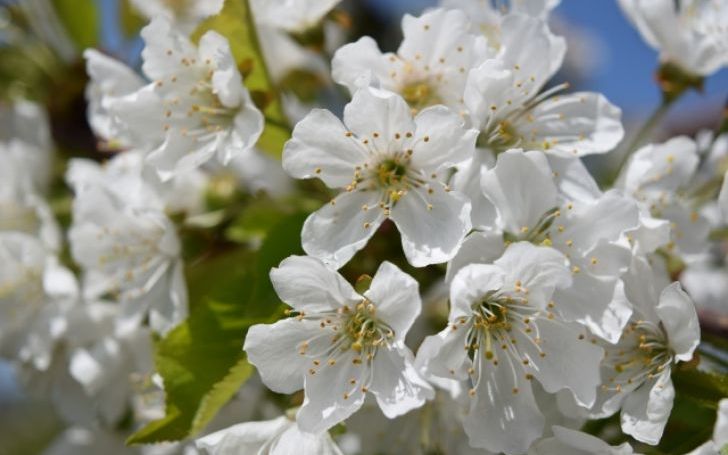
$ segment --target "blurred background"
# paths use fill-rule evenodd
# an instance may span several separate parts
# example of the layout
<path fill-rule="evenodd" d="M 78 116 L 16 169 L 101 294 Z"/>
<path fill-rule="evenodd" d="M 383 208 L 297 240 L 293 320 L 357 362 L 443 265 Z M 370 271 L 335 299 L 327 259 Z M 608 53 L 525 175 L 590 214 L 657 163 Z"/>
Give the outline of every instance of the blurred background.
<path fill-rule="evenodd" d="M 134 67 L 139 67 L 142 45 L 138 32 L 144 21 L 125 0 L 0 0 L 0 103 L 21 97 L 36 100 L 46 105 L 50 115 L 54 138 L 60 152 L 73 156 L 99 156 L 96 142 L 86 123 L 84 92 L 86 77 L 81 55 L 84 47 L 96 47 Z M 569 47 L 564 67 L 554 82 L 569 81 L 574 90 L 588 90 L 601 92 L 622 109 L 626 128 L 632 130 L 659 105 L 660 94 L 652 76 L 658 62 L 656 52 L 647 46 L 622 14 L 615 0 L 563 0 L 553 15 L 552 27 L 555 33 L 566 37 Z M 436 4 L 436 0 L 346 0 L 341 7 L 352 18 L 356 28 L 347 30 L 346 42 L 366 34 L 374 37 L 383 50 L 396 50 L 401 38 L 400 23 L 402 15 L 407 13 L 415 15 Z M 15 453 L 2 442 L 9 435 L 24 432 L 43 445 L 43 434 L 52 435 L 59 427 L 47 405 L 29 401 L 18 387 L 11 366 L 0 361 L 0 455 Z M 690 92 L 672 108 L 659 135 L 664 137 L 678 133 L 694 134 L 702 128 L 716 128 L 728 96 L 728 70 L 724 69 L 706 80 L 703 93 Z M 28 428 L 28 418 L 35 423 Z M 33 452 L 34 448 L 26 446 L 25 450 Z"/>

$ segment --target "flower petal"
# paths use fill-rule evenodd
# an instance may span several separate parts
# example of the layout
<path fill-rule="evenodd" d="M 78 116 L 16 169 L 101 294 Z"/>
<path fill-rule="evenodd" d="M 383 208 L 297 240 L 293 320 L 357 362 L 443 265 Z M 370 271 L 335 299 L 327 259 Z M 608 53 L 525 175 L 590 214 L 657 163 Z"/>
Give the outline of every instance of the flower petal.
<path fill-rule="evenodd" d="M 373 361 L 373 379 L 370 386 L 370 390 L 374 394 L 381 409 L 385 416 L 391 419 L 404 414 L 423 405 L 427 399 L 434 399 L 434 391 L 420 376 L 414 368 L 412 354 L 409 349 L 403 346 L 379 349 Z"/>
<path fill-rule="evenodd" d="M 511 150 L 499 155 L 496 166 L 492 169 L 483 172 L 481 178 L 482 189 L 488 199 L 495 205 L 499 215 L 500 224 L 505 229 L 514 234 L 520 233 L 523 228 L 533 228 L 548 211 L 558 206 L 557 189 L 550 175 L 550 170 L 539 167 L 536 161 L 527 154 L 519 150 Z"/>
<path fill-rule="evenodd" d="M 538 347 L 524 334 L 519 331 L 515 332 L 520 348 L 529 361 L 534 375 L 539 381 L 547 392 L 554 393 L 563 389 L 568 389 L 574 396 L 579 404 L 585 407 L 591 407 L 596 398 L 597 388 L 601 383 L 600 364 L 604 352 L 601 348 L 593 344 L 587 339 L 579 339 L 581 327 L 576 325 L 543 318 L 539 318 L 534 323 L 536 330 L 541 341 Z"/>
<path fill-rule="evenodd" d="M 321 331 L 318 322 L 290 318 L 281 320 L 273 324 L 257 324 L 248 329 L 243 348 L 247 355 L 250 363 L 256 366 L 263 382 L 272 390 L 279 393 L 292 393 L 302 388 L 304 384 L 303 378 L 312 360 L 299 352 L 300 344 L 320 335 Z"/>
<path fill-rule="evenodd" d="M 389 262 L 385 261 L 379 267 L 368 290 L 364 295 L 376 305 L 377 317 L 393 329 L 396 342 L 403 342 L 408 331 L 421 311 L 421 302 L 419 292 L 419 286 L 416 280 Z"/>
<path fill-rule="evenodd" d="M 666 368 L 660 376 L 643 384 L 626 398 L 622 406 L 621 419 L 621 424 L 623 432 L 632 436 L 636 439 L 651 445 L 655 445 L 659 443 L 672 408 L 675 391 L 670 376 L 670 368 Z"/>
<path fill-rule="evenodd" d="M 309 216 L 305 222 L 301 233 L 303 249 L 310 255 L 315 256 L 334 268 L 338 268 L 347 262 L 359 250 L 363 248 L 385 218 L 384 213 L 378 206 L 379 196 L 378 192 L 360 191 L 343 192 L 331 202 Z"/>
<path fill-rule="evenodd" d="M 470 211 L 471 207 L 466 197 L 457 192 L 447 190 L 434 184 L 426 191 L 422 189 L 412 189 L 398 201 L 391 211 L 391 218 L 397 226 L 401 235 L 403 249 L 409 263 L 416 267 L 445 262 L 451 259 L 457 252 L 465 236 L 471 229 Z"/>
<path fill-rule="evenodd" d="M 359 364 L 353 364 L 353 351 L 349 351 L 332 364 L 324 364 L 313 374 L 305 374 L 305 399 L 297 414 L 297 422 L 302 431 L 312 433 L 324 431 L 349 417 L 361 407 L 365 398 L 365 393 L 361 390 L 368 382 L 371 367 L 367 363 Z"/>
<path fill-rule="evenodd" d="M 298 311 L 314 313 L 335 310 L 346 304 L 357 302 L 360 298 L 350 284 L 338 273 L 328 268 L 317 258 L 305 256 L 292 256 L 283 260 L 278 268 L 273 268 L 270 273 L 270 279 L 279 297 L 286 303 Z"/>
<path fill-rule="evenodd" d="M 328 187 L 336 188 L 343 187 L 352 183 L 355 167 L 367 161 L 369 153 L 355 137 L 350 137 L 347 130 L 338 118 L 328 111 L 321 109 L 313 109 L 308 115 L 295 126 L 291 139 L 285 145 L 282 161 L 283 167 L 288 174 L 296 178 L 321 178 Z"/>
<path fill-rule="evenodd" d="M 524 139 L 523 147 L 558 152 L 564 155 L 583 156 L 596 153 L 604 153 L 610 151 L 620 142 L 624 135 L 621 119 L 621 110 L 612 104 L 602 94 L 589 92 L 581 92 L 547 98 L 531 110 L 528 119 L 524 118 L 513 125 Z"/>
<path fill-rule="evenodd" d="M 453 166 L 471 158 L 475 150 L 475 143 L 478 132 L 474 130 L 465 130 L 462 119 L 444 106 L 433 106 L 420 112 L 415 119 L 416 129 L 414 135 L 415 143 L 411 162 L 414 167 L 421 169 L 428 173 L 436 171 L 445 166 Z"/>
<path fill-rule="evenodd" d="M 675 282 L 663 290 L 660 295 L 659 302 L 655 310 L 659 316 L 663 327 L 667 333 L 670 348 L 675 352 L 675 359 L 682 361 L 690 361 L 694 351 L 700 341 L 700 328 L 697 315 L 693 301 L 682 288 L 679 283 Z"/>
<path fill-rule="evenodd" d="M 545 422 L 533 395 L 530 382 L 518 371 L 522 371 L 519 366 L 514 369 L 506 363 L 511 361 L 507 355 L 503 357 L 502 362 L 497 365 L 485 360 L 484 356 L 479 355 L 475 357 L 482 365 L 474 397 L 471 398 L 470 409 L 464 421 L 464 429 L 469 438 L 470 445 L 477 448 L 484 448 L 494 453 L 519 454 L 524 453 L 532 443 L 542 435 Z"/>
<path fill-rule="evenodd" d="M 472 264 L 489 264 L 493 262 L 502 255 L 505 250 L 505 246 L 502 233 L 498 231 L 488 231 L 484 232 L 471 232 L 465 239 L 461 247 L 456 255 L 447 265 L 446 281 L 450 282 L 458 271 L 467 265 Z"/>

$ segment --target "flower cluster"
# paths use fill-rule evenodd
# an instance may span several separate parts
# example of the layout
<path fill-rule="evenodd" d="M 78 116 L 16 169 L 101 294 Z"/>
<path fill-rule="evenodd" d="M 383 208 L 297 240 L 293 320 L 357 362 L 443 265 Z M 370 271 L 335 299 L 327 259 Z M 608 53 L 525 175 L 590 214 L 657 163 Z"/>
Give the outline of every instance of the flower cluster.
<path fill-rule="evenodd" d="M 286 195 L 310 186 L 317 196 L 296 202 L 308 211 L 299 236 L 304 255 L 292 254 L 269 271 L 270 282 L 286 309 L 268 318 L 245 319 L 244 359 L 270 393 L 252 379 L 246 417 L 235 416 L 236 424 L 197 439 L 183 450 L 214 454 L 364 454 L 375 453 L 634 454 L 629 442 L 615 446 L 578 430 L 590 419 L 618 418 L 620 431 L 638 444 L 659 445 L 676 397 L 673 372 L 693 359 L 702 334 L 695 305 L 718 310 L 728 294 L 725 254 L 713 241 L 728 226 L 728 135 L 677 136 L 660 143 L 625 143 L 620 109 L 599 93 L 570 91 L 568 83 L 554 83 L 568 47 L 565 39 L 552 32 L 548 18 L 558 1 L 528 0 L 505 2 L 453 0 L 402 21 L 402 40 L 396 52 L 383 52 L 370 36 L 338 46 L 332 1 L 246 1 L 273 83 L 282 90 L 272 101 L 250 86 L 248 60 L 237 59 L 226 36 L 198 24 L 221 13 L 224 1 L 134 1 L 150 21 L 142 30 L 141 74 L 95 49 L 86 49 L 88 122 L 103 148 L 112 151 L 102 163 L 84 158 L 70 159 L 63 178 L 73 194 L 63 233 L 48 202 L 53 149 L 46 117 L 39 105 L 19 101 L 0 114 L 7 132 L 0 137 L 0 354 L 16 364 L 29 390 L 51 395 L 65 422 L 82 432 L 98 427 L 112 433 L 129 413 L 137 423 L 149 421 L 167 384 L 154 372 L 152 340 L 180 333 L 174 328 L 194 318 L 194 294 L 185 267 L 229 249 L 231 193 Z M 619 0 L 622 7 L 664 63 L 678 66 L 680 75 L 701 78 L 728 64 L 728 11 L 721 2 Z M 287 75 L 299 68 L 329 77 L 350 96 L 340 117 L 286 90 Z M 263 154 L 261 137 L 270 124 L 266 109 L 273 102 L 298 119 L 277 160 Z M 627 158 L 612 183 L 600 185 L 581 158 L 619 152 Z M 725 441 L 726 400 L 722 401 L 714 438 L 694 453 L 714 453 Z M 205 370 L 166 365 L 190 383 L 208 381 Z M 229 330 L 224 321 L 214 320 L 215 330 Z M 199 242 L 216 246 L 200 254 Z M 260 246 L 246 237 L 251 252 Z"/>

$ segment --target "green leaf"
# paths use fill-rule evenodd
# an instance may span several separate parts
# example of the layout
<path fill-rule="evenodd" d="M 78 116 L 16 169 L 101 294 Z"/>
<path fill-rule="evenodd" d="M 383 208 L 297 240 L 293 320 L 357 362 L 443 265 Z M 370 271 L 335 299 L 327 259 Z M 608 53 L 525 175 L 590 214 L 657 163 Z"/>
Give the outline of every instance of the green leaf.
<path fill-rule="evenodd" d="M 258 103 L 265 116 L 265 128 L 257 145 L 273 157 L 280 158 L 285 141 L 290 137 L 290 128 L 286 117 L 283 111 L 276 87 L 267 69 L 259 42 L 255 25 L 247 0 L 227 0 L 220 14 L 204 21 L 197 29 L 192 36 L 194 40 L 198 40 L 206 31 L 213 30 L 224 36 L 229 40 L 232 52 L 241 71 L 245 76 L 245 84 L 253 97 Z"/>
<path fill-rule="evenodd" d="M 672 375 L 673 382 L 677 392 L 688 395 L 697 400 L 708 403 L 712 407 L 717 410 L 717 402 L 728 396 L 728 375 L 720 374 L 712 372 L 701 371 L 695 368 L 691 369 L 682 370 L 678 368 Z"/>
<path fill-rule="evenodd" d="M 149 443 L 180 440 L 200 432 L 247 380 L 254 369 L 246 360 L 242 347 L 247 330 L 252 324 L 272 322 L 282 314 L 282 307 L 268 278 L 269 270 L 287 256 L 300 253 L 300 231 L 306 213 L 296 213 L 283 219 L 272 228 L 257 253 L 240 248 L 189 266 L 186 271 L 191 307 L 189 318 L 155 343 L 155 365 L 164 382 L 166 397 L 165 417 L 150 423 L 127 439 L 128 444 Z"/>
<path fill-rule="evenodd" d="M 82 50 L 89 47 L 94 47 L 98 44 L 100 27 L 99 26 L 99 13 L 96 0 L 52 0 L 52 3 L 55 8 L 58 17 L 65 27 L 65 29 L 79 50 Z"/>

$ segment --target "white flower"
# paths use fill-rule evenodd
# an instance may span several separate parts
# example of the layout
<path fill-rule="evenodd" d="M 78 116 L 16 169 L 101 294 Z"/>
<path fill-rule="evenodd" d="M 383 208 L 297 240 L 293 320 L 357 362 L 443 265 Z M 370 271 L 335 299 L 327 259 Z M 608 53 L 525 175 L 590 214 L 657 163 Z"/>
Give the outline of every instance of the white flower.
<path fill-rule="evenodd" d="M 672 365 L 678 361 L 689 361 L 700 340 L 700 328 L 693 303 L 677 282 L 663 287 L 644 258 L 635 257 L 629 272 L 624 278 L 626 295 L 634 308 L 634 314 L 618 343 L 614 345 L 602 343 L 607 353 L 602 365 L 602 378 L 603 382 L 593 414 L 597 417 L 609 416 L 621 408 L 621 425 L 624 432 L 643 442 L 654 445 L 658 443 L 671 410 L 674 392 L 670 376 Z"/>
<path fill-rule="evenodd" d="M 481 34 L 487 37 L 489 46 L 497 51 L 501 45 L 502 21 L 510 13 L 518 13 L 540 18 L 546 21 L 552 9 L 559 5 L 560 0 L 514 0 L 496 3 L 489 0 L 441 0 L 440 5 L 447 8 L 458 9 L 466 13 L 471 22 L 471 33 Z"/>
<path fill-rule="evenodd" d="M 329 187 L 346 189 L 333 200 L 308 218 L 303 226 L 302 241 L 304 250 L 338 268 L 363 247 L 385 219 L 391 218 L 399 229 L 405 254 L 411 264 L 418 267 L 447 261 L 455 254 L 464 236 L 470 229 L 470 203 L 464 196 L 445 185 L 446 169 L 472 155 L 475 131 L 465 131 L 459 118 L 442 105 L 422 110 L 413 120 L 405 100 L 394 94 L 368 88 L 357 92 L 344 111 L 344 124 L 326 110 L 316 109 L 295 126 L 292 138 L 286 145 L 283 155 L 283 167 L 292 176 L 298 178 L 320 178 Z"/>
<path fill-rule="evenodd" d="M 196 440 L 196 445 L 203 455 L 236 455 L 240 454 L 259 455 L 292 455 L 301 454 L 334 455 L 342 455 L 341 451 L 327 432 L 315 434 L 302 432 L 294 421 L 284 415 L 273 420 L 257 422 L 248 422 L 235 425 L 216 432 Z"/>
<path fill-rule="evenodd" d="M 16 232 L 0 232 L 0 260 L 3 265 L 0 269 L 0 351 L 4 356 L 30 364 L 38 370 L 46 370 L 50 364 L 55 343 L 65 331 L 65 325 L 62 316 L 75 302 L 78 296 L 77 286 L 70 272 L 59 265 L 54 257 L 50 256 L 41 241 L 27 234 Z"/>
<path fill-rule="evenodd" d="M 552 426 L 554 436 L 537 442 L 528 450 L 528 455 L 560 455 L 564 454 L 577 455 L 638 455 L 633 450 L 629 443 L 624 443 L 618 446 L 611 446 L 598 438 L 582 432 L 558 426 Z"/>
<path fill-rule="evenodd" d="M 135 139 L 131 145 L 139 149 L 151 150 L 147 158 L 164 179 L 199 166 L 216 156 L 222 164 L 226 164 L 235 156 L 255 144 L 263 129 L 263 115 L 254 105 L 238 71 L 227 41 L 214 31 L 205 32 L 197 47 L 166 20 L 158 16 L 141 31 L 146 44 L 142 54 L 144 75 L 153 82 L 136 91 L 120 96 L 111 95 L 98 103 L 103 109 L 103 116 L 113 116 L 112 125 Z M 103 76 L 94 82 L 103 87 Z"/>
<path fill-rule="evenodd" d="M 17 181 L 30 180 L 31 188 L 38 192 L 43 192 L 48 188 L 52 163 L 52 148 L 49 123 L 46 113 L 39 105 L 26 101 L 18 101 L 11 105 L 0 108 L 0 160 L 3 164 L 3 168 L 13 169 L 14 177 Z"/>
<path fill-rule="evenodd" d="M 133 155 L 124 154 L 116 159 L 102 172 L 96 165 L 80 160 L 71 162 L 67 177 L 76 194 L 73 209 L 73 223 L 69 231 L 72 255 L 84 270 L 84 291 L 87 297 L 96 297 L 116 292 L 123 306 L 119 320 L 119 327 L 126 329 L 137 326 L 148 312 L 151 326 L 155 331 L 166 332 L 187 316 L 187 296 L 180 257 L 180 246 L 175 227 L 165 214 L 162 198 L 134 167 Z"/>
<path fill-rule="evenodd" d="M 382 53 L 371 37 L 364 37 L 337 50 L 332 61 L 332 76 L 335 81 L 347 87 L 352 94 L 359 88 L 371 85 L 397 93 L 403 97 L 414 111 L 441 103 L 460 113 L 463 109 L 463 93 L 468 72 L 474 66 L 480 63 L 487 55 L 487 44 L 484 38 L 470 34 L 468 17 L 462 11 L 437 9 L 416 17 L 405 15 L 402 21 L 403 39 L 397 53 Z"/>
<path fill-rule="evenodd" d="M 622 10 L 637 28 L 646 42 L 660 52 L 660 59 L 664 62 L 670 62 L 678 65 L 687 72 L 702 76 L 708 76 L 728 64 L 728 4 L 719 0 L 679 0 L 675 1 L 651 0 L 618 0 Z"/>
<path fill-rule="evenodd" d="M 368 392 L 372 392 L 386 417 L 393 418 L 420 406 L 432 395 L 432 390 L 414 369 L 412 354 L 404 343 L 404 338 L 420 311 L 421 306 L 417 282 L 388 262 L 383 262 L 372 281 L 370 289 L 361 296 L 337 273 L 315 258 L 294 256 L 283 261 L 280 267 L 271 271 L 271 279 L 280 298 L 292 307 L 293 316 L 270 325 L 259 324 L 249 328 L 244 347 L 249 361 L 257 367 L 263 381 L 271 390 L 281 393 L 292 393 L 304 387 L 305 401 L 297 414 L 298 425 L 303 431 L 315 433 L 323 431 L 344 420 L 361 407 Z"/>
<path fill-rule="evenodd" d="M 514 147 L 541 150 L 556 154 L 581 156 L 610 151 L 622 138 L 621 111 L 598 93 L 582 92 L 553 96 L 568 86 L 563 84 L 541 92 L 544 85 L 561 66 L 565 50 L 565 40 L 553 35 L 543 20 L 519 14 L 510 14 L 502 21 L 502 49 L 497 58 L 486 61 L 469 73 L 464 92 L 465 103 L 474 124 L 481 132 L 478 145 L 494 151 L 502 151 Z"/>
<path fill-rule="evenodd" d="M 591 180 L 583 180 L 577 162 L 569 160 L 552 160 L 562 173 L 557 181 L 546 157 L 542 152 L 523 152 L 519 150 L 511 150 L 500 154 L 494 168 L 483 171 L 479 182 L 484 196 L 477 206 L 482 212 L 474 214 L 474 220 L 484 231 L 474 233 L 467 237 L 460 251 L 450 264 L 449 276 L 468 263 L 487 263 L 500 256 L 505 242 L 523 240 L 539 245 L 548 245 L 562 252 L 568 259 L 574 285 L 557 291 L 555 312 L 565 319 L 577 321 L 586 325 L 597 335 L 608 340 L 616 341 L 632 313 L 621 292 L 619 277 L 629 266 L 631 254 L 629 248 L 617 243 L 626 231 L 638 226 L 638 209 L 636 203 L 613 190 L 603 194 L 593 187 Z"/>
<path fill-rule="evenodd" d="M 252 11 L 255 17 L 256 22 L 294 33 L 302 33 L 317 26 L 326 14 L 338 4 L 342 0 L 278 0 L 274 1 L 264 0 L 251 0 Z"/>
<path fill-rule="evenodd" d="M 723 179 L 723 183 L 719 194 L 718 199 L 719 208 L 723 223 L 728 224 L 728 171 Z"/>
<path fill-rule="evenodd" d="M 728 399 L 722 399 L 719 403 L 717 418 L 715 425 L 712 439 L 689 453 L 688 455 L 714 455 L 726 450 L 725 449 L 728 444 Z"/>
<path fill-rule="evenodd" d="M 530 381 L 536 378 L 549 394 L 567 388 L 582 405 L 590 406 L 596 398 L 596 389 L 599 383 L 599 363 L 603 350 L 583 338 L 580 326 L 560 320 L 553 311 L 552 297 L 555 289 L 568 287 L 572 281 L 565 257 L 554 249 L 518 242 L 510 246 L 492 265 L 472 264 L 461 269 L 452 280 L 450 295 L 450 311 L 448 327 L 437 335 L 427 338 L 418 352 L 418 361 L 431 376 L 464 381 L 471 397 L 470 407 L 464 423 L 471 446 L 509 454 L 522 453 L 543 434 L 545 419 L 536 402 Z"/>
<path fill-rule="evenodd" d="M 0 181 L 4 182 L 0 188 L 0 231 L 13 231 L 27 233 L 42 240 L 46 248 L 56 252 L 61 246 L 61 234 L 57 223 L 50 208 L 44 199 L 39 196 L 28 175 L 23 175 L 27 169 L 24 164 L 13 160 L 3 160 L 2 151 L 2 145 L 0 145 L 0 160 L 4 164 L 0 168 Z"/>
<path fill-rule="evenodd" d="M 664 246 L 670 251 L 691 255 L 703 252 L 707 245 L 706 241 L 711 227 L 707 219 L 695 209 L 688 190 L 699 163 L 696 144 L 692 139 L 680 135 L 661 144 L 648 144 L 634 153 L 620 175 L 617 186 L 636 199 L 640 204 L 643 220 L 651 218 L 666 220 L 670 225 L 670 242 Z"/>
<path fill-rule="evenodd" d="M 138 138 L 134 138 L 134 131 L 118 120 L 108 108 L 117 99 L 134 93 L 143 87 L 146 83 L 143 78 L 126 65 L 93 49 L 86 49 L 83 54 L 86 61 L 86 70 L 90 80 L 85 92 L 88 103 L 87 114 L 88 122 L 95 134 L 113 145 L 129 147 Z"/>
<path fill-rule="evenodd" d="M 146 17 L 151 20 L 158 16 L 164 17 L 182 31 L 190 34 L 198 24 L 208 17 L 216 15 L 223 9 L 224 0 L 186 0 L 180 1 L 158 0 L 131 0 L 131 4 Z"/>
<path fill-rule="evenodd" d="M 465 455 L 492 455 L 491 452 L 470 447 L 463 429 L 463 419 L 467 412 L 462 402 L 468 398 L 465 392 L 459 389 L 456 397 L 445 391 L 438 391 L 433 400 L 429 401 L 422 407 L 394 420 L 386 419 L 376 404 L 367 399 L 361 410 L 346 420 L 346 434 L 339 439 L 339 444 L 346 454 L 369 455 L 394 454 L 415 454 L 422 455 L 431 453 Z"/>

